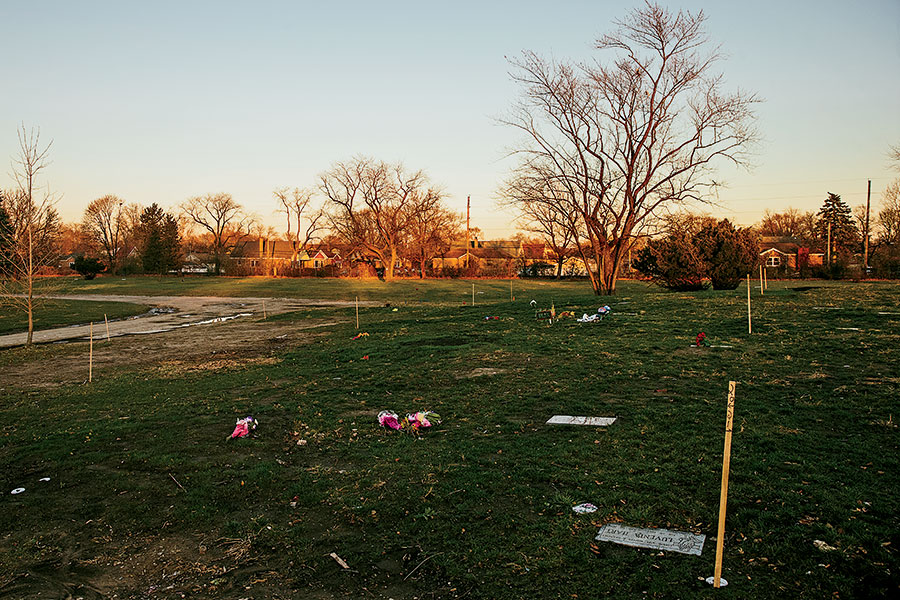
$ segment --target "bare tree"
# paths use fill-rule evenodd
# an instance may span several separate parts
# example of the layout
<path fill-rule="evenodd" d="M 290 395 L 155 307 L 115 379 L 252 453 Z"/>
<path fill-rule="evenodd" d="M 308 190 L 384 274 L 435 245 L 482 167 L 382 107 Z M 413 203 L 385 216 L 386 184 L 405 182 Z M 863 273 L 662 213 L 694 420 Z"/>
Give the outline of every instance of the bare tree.
<path fill-rule="evenodd" d="M 526 146 L 518 151 L 524 168 L 535 169 L 565 192 L 563 199 L 579 216 L 591 256 L 591 283 L 596 294 L 614 294 L 619 266 L 640 227 L 666 207 L 693 201 L 706 201 L 717 184 L 711 178 L 713 165 L 721 160 L 741 165 L 747 161 L 746 148 L 755 138 L 752 109 L 758 97 L 741 91 L 727 92 L 722 76 L 714 70 L 719 57 L 715 49 L 708 50 L 704 13 L 673 13 L 657 5 L 648 3 L 617 23 L 617 30 L 598 39 L 595 48 L 615 55 L 612 61 L 578 65 L 545 60 L 530 52 L 513 62 L 514 78 L 523 88 L 523 97 L 514 115 L 505 121 L 525 133 Z"/>
<path fill-rule="evenodd" d="M 405 253 L 411 262 L 418 265 L 418 274 L 420 279 L 425 277 L 428 264 L 435 258 L 448 250 L 454 239 L 465 235 L 462 215 L 453 212 L 444 205 L 442 194 L 437 190 L 430 188 L 423 193 L 417 193 L 410 207 L 410 212 L 406 234 Z"/>
<path fill-rule="evenodd" d="M 39 270 L 55 261 L 59 228 L 59 220 L 55 207 L 55 198 L 48 191 L 38 192 L 37 177 L 48 165 L 48 154 L 52 141 L 45 146 L 41 147 L 39 130 L 32 129 L 27 132 L 23 124 L 18 131 L 19 153 L 12 161 L 13 176 L 18 188 L 11 192 L 0 193 L 0 202 L 9 222 L 0 230 L 0 247 L 3 251 L 2 271 L 0 275 L 0 299 L 21 309 L 27 314 L 28 326 L 26 345 L 32 345 L 34 327 L 33 318 L 39 299 L 36 293 L 40 287 Z"/>
<path fill-rule="evenodd" d="M 223 258 L 227 253 L 242 236 L 246 235 L 252 220 L 249 216 L 245 214 L 241 205 L 234 201 L 231 195 L 226 193 L 217 193 L 204 196 L 193 197 L 181 204 L 181 210 L 191 221 L 210 234 L 212 241 L 212 249 L 214 254 L 215 274 L 220 274 Z"/>
<path fill-rule="evenodd" d="M 888 155 L 889 162 L 894 170 L 900 171 L 900 144 L 889 147 Z"/>
<path fill-rule="evenodd" d="M 407 173 L 401 164 L 392 165 L 369 158 L 357 157 L 348 162 L 336 162 L 330 170 L 321 176 L 320 189 L 333 208 L 330 218 L 333 231 L 344 240 L 382 262 L 386 279 L 391 279 L 414 211 L 412 207 L 424 196 L 440 196 L 440 192 L 427 187 L 427 178 L 422 171 Z"/>
<path fill-rule="evenodd" d="M 536 168 L 535 163 L 518 170 L 510 179 L 501 193 L 502 202 L 518 207 L 524 229 L 538 235 L 541 241 L 549 247 L 555 256 L 557 278 L 561 277 L 563 266 L 567 258 L 578 254 L 582 231 L 578 213 L 568 194 L 569 190 L 564 186 L 559 185 L 552 173 Z"/>
<path fill-rule="evenodd" d="M 272 191 L 281 206 L 277 211 L 286 214 L 286 238 L 291 239 L 297 243 L 298 250 L 303 249 L 324 230 L 325 218 L 323 207 L 315 202 L 314 194 L 312 190 L 296 188 L 290 191 L 286 186 Z M 296 229 L 292 238 L 291 232 L 292 222 L 296 222 Z"/>
<path fill-rule="evenodd" d="M 124 201 L 114 195 L 105 195 L 90 202 L 84 212 L 82 219 L 82 230 L 85 236 L 104 256 L 109 272 L 114 273 L 118 272 L 125 252 L 124 243 L 128 226 L 126 217 L 123 213 Z"/>

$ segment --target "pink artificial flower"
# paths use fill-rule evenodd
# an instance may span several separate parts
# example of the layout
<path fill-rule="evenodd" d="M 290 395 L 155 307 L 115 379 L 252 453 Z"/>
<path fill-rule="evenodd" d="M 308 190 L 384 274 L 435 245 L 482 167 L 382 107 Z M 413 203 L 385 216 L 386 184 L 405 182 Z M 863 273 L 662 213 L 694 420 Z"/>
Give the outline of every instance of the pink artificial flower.
<path fill-rule="evenodd" d="M 401 426 L 398 420 L 398 416 L 395 414 L 388 411 L 382 411 L 378 416 L 378 420 L 381 425 L 396 430 L 400 430 Z"/>

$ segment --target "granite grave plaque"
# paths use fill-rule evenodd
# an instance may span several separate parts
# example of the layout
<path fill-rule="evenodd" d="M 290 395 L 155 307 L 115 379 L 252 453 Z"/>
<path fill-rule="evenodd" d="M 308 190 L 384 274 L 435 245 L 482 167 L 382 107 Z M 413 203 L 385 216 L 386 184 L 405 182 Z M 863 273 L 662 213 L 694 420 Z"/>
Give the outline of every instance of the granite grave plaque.
<path fill-rule="evenodd" d="M 595 539 L 597 541 L 605 541 L 629 546 L 676 552 L 700 556 L 706 535 L 662 529 L 649 529 L 626 526 L 618 523 L 609 523 L 601 527 Z"/>
<path fill-rule="evenodd" d="M 556 415 L 547 420 L 546 424 L 586 425 L 597 426 L 607 426 L 612 424 L 617 419 L 614 417 L 594 417 L 578 416 Z"/>

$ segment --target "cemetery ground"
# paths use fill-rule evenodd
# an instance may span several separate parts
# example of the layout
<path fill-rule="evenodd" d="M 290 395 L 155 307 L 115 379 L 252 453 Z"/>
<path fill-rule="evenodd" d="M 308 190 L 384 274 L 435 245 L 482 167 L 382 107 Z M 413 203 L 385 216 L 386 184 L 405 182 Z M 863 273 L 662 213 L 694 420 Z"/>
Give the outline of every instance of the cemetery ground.
<path fill-rule="evenodd" d="M 379 306 L 361 306 L 359 331 L 354 306 L 313 308 L 95 343 L 93 382 L 87 384 L 87 342 L 0 350 L 0 598 L 486 598 L 854 598 L 895 597 L 900 583 L 900 430 L 900 297 L 896 283 L 770 282 L 764 297 L 753 285 L 753 334 L 747 332 L 746 285 L 732 292 L 671 293 L 625 281 L 614 298 L 594 297 L 585 283 L 513 282 L 514 302 L 509 299 L 509 281 L 475 281 L 475 306 L 470 281 L 378 282 L 241 279 L 107 279 L 69 282 L 71 293 L 287 297 L 377 301 Z M 592 541 L 600 526 L 611 522 L 707 534 L 701 557 Z M 715 591 L 702 580 L 713 574 L 728 381 L 738 381 L 723 568 L 729 586 Z M 376 414 L 436 410 L 443 421 L 418 437 L 379 428 Z M 536 322 L 530 300 L 542 308 L 590 313 L 609 303 L 613 313 L 597 323 Z M 555 414 L 618 417 L 608 428 L 544 425 Z M 237 419 L 251 414 L 261 422 L 255 438 L 226 441 Z M 691 348 L 699 331 L 724 348 Z M 571 508 L 582 501 L 596 504 L 598 512 L 578 515 Z"/>

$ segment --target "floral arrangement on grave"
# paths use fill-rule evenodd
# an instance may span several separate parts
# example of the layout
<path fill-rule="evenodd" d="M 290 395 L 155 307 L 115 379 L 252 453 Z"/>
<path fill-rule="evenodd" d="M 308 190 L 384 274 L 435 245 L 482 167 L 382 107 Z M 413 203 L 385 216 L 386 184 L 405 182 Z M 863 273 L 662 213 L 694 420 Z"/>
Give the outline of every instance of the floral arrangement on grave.
<path fill-rule="evenodd" d="M 387 410 L 379 412 L 378 418 L 379 424 L 384 427 L 398 431 L 418 434 L 421 430 L 429 428 L 435 424 L 439 424 L 441 419 L 440 415 L 432 411 L 421 411 L 409 414 L 401 420 L 397 414 Z"/>
<path fill-rule="evenodd" d="M 697 347 L 710 347 L 710 344 L 704 332 L 700 332 L 696 338 L 696 343 L 695 343 Z"/>

